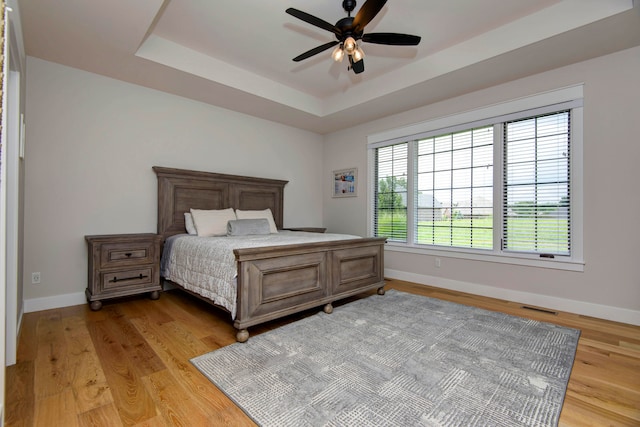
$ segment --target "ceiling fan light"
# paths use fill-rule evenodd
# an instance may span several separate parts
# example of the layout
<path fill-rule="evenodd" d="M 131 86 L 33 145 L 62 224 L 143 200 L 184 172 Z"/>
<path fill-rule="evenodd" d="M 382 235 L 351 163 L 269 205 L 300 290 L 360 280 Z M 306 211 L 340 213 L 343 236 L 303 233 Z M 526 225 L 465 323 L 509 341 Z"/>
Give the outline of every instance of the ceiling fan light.
<path fill-rule="evenodd" d="M 354 51 L 358 48 L 357 44 L 354 38 L 350 36 L 345 39 L 344 44 L 344 49 L 345 51 L 348 55 L 352 55 Z"/>
<path fill-rule="evenodd" d="M 341 45 L 339 45 L 333 50 L 332 55 L 333 60 L 337 62 L 342 62 L 342 61 L 344 57 L 344 51 Z"/>
<path fill-rule="evenodd" d="M 357 62 L 363 59 L 365 55 L 364 54 L 363 50 L 359 47 L 356 48 L 358 49 L 355 49 L 352 55 L 352 57 L 354 62 Z"/>

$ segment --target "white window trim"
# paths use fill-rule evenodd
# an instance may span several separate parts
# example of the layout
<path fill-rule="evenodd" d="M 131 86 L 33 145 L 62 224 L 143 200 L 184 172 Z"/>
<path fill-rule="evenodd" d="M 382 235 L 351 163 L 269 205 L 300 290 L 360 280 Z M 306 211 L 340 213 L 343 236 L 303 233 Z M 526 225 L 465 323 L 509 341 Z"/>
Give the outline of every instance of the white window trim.
<path fill-rule="evenodd" d="M 557 104 L 574 102 L 571 111 L 571 166 L 571 222 L 572 226 L 571 241 L 571 256 L 548 259 L 541 259 L 525 254 L 517 254 L 492 251 L 487 252 L 461 248 L 435 247 L 427 247 L 415 245 L 411 233 L 407 236 L 407 243 L 389 241 L 384 248 L 389 251 L 421 254 L 442 257 L 458 258 L 490 262 L 575 271 L 584 271 L 583 244 L 583 91 L 583 85 L 576 85 L 509 101 L 461 113 L 385 131 L 368 136 L 368 169 L 369 183 L 375 182 L 375 166 L 374 149 L 389 145 L 407 142 L 437 133 L 442 129 L 458 128 L 462 130 L 493 122 L 498 116 L 503 121 L 509 120 L 509 116 L 517 115 L 521 112 L 536 109 L 554 109 Z M 374 234 L 374 185 L 369 185 L 367 193 L 367 231 L 370 236 Z M 494 149 L 494 174 L 494 195 L 502 190 L 497 183 L 501 183 L 502 179 L 495 179 L 495 176 L 501 176 L 503 167 L 501 155 L 502 142 L 498 142 L 498 150 Z M 499 228 L 495 227 L 495 222 L 501 220 L 497 214 L 494 218 L 494 237 L 501 238 Z"/>

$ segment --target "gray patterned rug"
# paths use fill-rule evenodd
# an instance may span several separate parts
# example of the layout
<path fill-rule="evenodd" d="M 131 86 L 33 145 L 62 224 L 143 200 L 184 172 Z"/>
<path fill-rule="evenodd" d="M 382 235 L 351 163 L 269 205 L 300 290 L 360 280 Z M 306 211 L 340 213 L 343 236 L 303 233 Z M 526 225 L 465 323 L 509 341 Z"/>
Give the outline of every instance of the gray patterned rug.
<path fill-rule="evenodd" d="M 237 343 L 195 358 L 191 362 L 258 424 L 264 426 L 516 426 L 557 426 L 580 332 L 576 330 L 421 296 L 391 290 L 384 296 L 373 295 L 336 308 L 332 314 L 320 313 L 251 338 L 244 344 Z"/>

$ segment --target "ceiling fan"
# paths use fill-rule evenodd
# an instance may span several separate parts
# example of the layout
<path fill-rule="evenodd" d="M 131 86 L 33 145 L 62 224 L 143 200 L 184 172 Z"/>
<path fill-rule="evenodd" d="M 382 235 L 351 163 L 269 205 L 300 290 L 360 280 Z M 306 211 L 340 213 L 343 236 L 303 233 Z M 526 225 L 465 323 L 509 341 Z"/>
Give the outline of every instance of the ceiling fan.
<path fill-rule="evenodd" d="M 411 46 L 418 45 L 421 39 L 419 36 L 395 33 L 364 33 L 365 26 L 375 17 L 388 0 L 366 0 L 354 18 L 350 15 L 356 5 L 356 0 L 343 0 L 342 5 L 348 16 L 339 20 L 335 25 L 302 11 L 292 8 L 285 9 L 287 13 L 310 24 L 333 33 L 337 40 L 326 43 L 301 54 L 292 60 L 298 62 L 313 56 L 337 45 L 332 54 L 333 59 L 338 62 L 342 61 L 344 56 L 348 56 L 349 68 L 358 74 L 364 71 L 363 52 L 356 41 L 386 45 Z"/>

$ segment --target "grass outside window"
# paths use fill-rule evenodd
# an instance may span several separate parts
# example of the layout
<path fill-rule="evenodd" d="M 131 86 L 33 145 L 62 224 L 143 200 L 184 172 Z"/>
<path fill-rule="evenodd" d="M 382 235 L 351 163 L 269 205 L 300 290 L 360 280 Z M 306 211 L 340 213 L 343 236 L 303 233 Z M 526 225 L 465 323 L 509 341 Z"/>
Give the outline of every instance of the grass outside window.
<path fill-rule="evenodd" d="M 478 218 L 470 218 L 446 219 L 435 221 L 421 221 L 417 223 L 417 237 L 416 244 L 489 250 L 493 249 L 493 216 Z M 540 252 L 569 253 L 568 234 L 569 225 L 566 219 L 541 216 L 543 217 L 513 217 L 507 219 L 511 231 L 506 237 L 511 240 L 510 252 Z M 378 218 L 378 235 L 388 237 L 390 241 L 407 242 L 407 223 L 406 214 L 399 212 L 398 213 L 383 215 Z M 533 235 L 537 236 L 532 242 L 529 237 Z"/>

